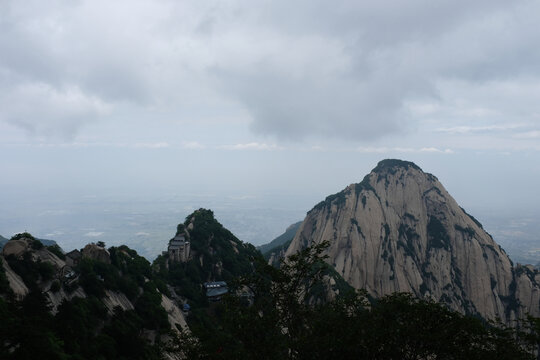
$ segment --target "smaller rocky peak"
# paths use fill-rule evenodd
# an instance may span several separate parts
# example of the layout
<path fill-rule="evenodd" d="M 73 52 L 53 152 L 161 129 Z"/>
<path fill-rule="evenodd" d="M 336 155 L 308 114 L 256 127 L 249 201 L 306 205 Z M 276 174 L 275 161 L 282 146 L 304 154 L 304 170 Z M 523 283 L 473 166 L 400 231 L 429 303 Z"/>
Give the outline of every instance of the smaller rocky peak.
<path fill-rule="evenodd" d="M 3 249 L 3 254 L 4 256 L 8 256 L 12 255 L 16 257 L 17 258 L 21 258 L 24 253 L 29 249 L 30 245 L 28 241 L 26 241 L 26 237 L 22 239 L 18 239 L 14 240 L 13 239 L 7 242 Z"/>
<path fill-rule="evenodd" d="M 184 237 L 185 241 L 191 242 L 191 250 L 199 253 L 202 251 L 214 251 L 214 248 L 220 244 L 224 246 L 236 246 L 243 243 L 237 238 L 216 219 L 212 210 L 201 208 L 187 216 L 184 223 L 178 225 L 177 230 L 176 237 Z"/>
<path fill-rule="evenodd" d="M 108 250 L 104 247 L 94 243 L 90 243 L 85 246 L 82 251 L 82 258 L 87 258 L 103 262 L 109 264 L 111 263 L 110 255 Z"/>
<path fill-rule="evenodd" d="M 4 246 L 2 250 L 2 255 L 7 256 L 12 255 L 17 258 L 22 258 L 25 253 L 29 251 L 39 250 L 44 247 L 43 243 L 27 232 L 14 235 Z"/>

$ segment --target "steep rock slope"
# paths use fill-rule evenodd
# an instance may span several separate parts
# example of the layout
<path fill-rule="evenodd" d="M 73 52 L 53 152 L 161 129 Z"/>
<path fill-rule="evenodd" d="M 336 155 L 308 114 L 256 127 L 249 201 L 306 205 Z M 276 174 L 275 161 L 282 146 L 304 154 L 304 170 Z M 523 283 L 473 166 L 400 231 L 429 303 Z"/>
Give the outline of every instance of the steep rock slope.
<path fill-rule="evenodd" d="M 540 315 L 540 274 L 532 267 L 514 266 L 508 256 L 474 218 L 465 212 L 448 193 L 435 176 L 424 172 L 414 163 L 398 160 L 384 160 L 360 183 L 351 185 L 342 191 L 328 197 L 309 212 L 288 249 L 286 255 L 292 254 L 309 244 L 329 240 L 328 261 L 347 282 L 357 289 L 364 288 L 373 296 L 378 297 L 395 292 L 410 292 L 419 297 L 428 297 L 447 304 L 451 308 L 464 313 L 477 314 L 489 319 L 499 318 L 508 322 L 528 312 L 536 316 Z"/>

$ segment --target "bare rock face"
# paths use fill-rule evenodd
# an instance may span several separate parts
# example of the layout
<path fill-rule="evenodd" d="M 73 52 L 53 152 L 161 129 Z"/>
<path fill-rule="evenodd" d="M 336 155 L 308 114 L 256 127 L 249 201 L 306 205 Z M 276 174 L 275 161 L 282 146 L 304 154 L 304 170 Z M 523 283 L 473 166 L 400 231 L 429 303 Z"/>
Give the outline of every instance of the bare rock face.
<path fill-rule="evenodd" d="M 527 313 L 540 316 L 540 274 L 533 267 L 515 267 L 505 252 L 482 227 L 480 223 L 464 211 L 448 193 L 435 176 L 424 172 L 413 163 L 399 160 L 384 160 L 358 184 L 352 184 L 342 191 L 328 197 L 309 212 L 287 251 L 287 256 L 311 244 L 329 240 L 328 260 L 350 285 L 358 289 L 364 288 L 373 296 L 378 297 L 395 292 L 410 292 L 419 297 L 427 297 L 446 304 L 451 308 L 463 313 L 478 314 L 488 319 L 498 318 L 508 322 Z"/>
<path fill-rule="evenodd" d="M 109 314 L 113 315 L 115 307 L 120 307 L 124 311 L 133 310 L 134 306 L 133 305 L 124 293 L 109 290 L 105 290 L 105 297 L 103 297 L 102 301 L 105 306 L 108 310 Z"/>
<path fill-rule="evenodd" d="M 87 296 L 82 287 L 78 287 L 71 292 L 67 292 L 62 288 L 55 292 L 51 291 L 50 289 L 45 293 L 48 298 L 51 308 L 51 313 L 55 316 L 58 312 L 58 307 L 66 300 L 70 301 L 76 297 L 81 298 L 86 298 Z"/>
<path fill-rule="evenodd" d="M 29 289 L 19 275 L 13 271 L 5 259 L 0 255 L 0 266 L 3 266 L 7 279 L 12 290 L 15 296 L 18 300 L 22 300 L 29 292 Z"/>
<path fill-rule="evenodd" d="M 183 329 L 187 331 L 188 327 L 183 313 L 175 302 L 171 299 L 166 296 L 167 295 L 162 294 L 162 300 L 161 304 L 167 313 L 168 315 L 168 320 L 170 324 L 173 331 L 179 334 L 178 326 Z"/>
<path fill-rule="evenodd" d="M 56 273 L 65 266 L 65 262 L 59 258 L 45 247 L 36 246 L 36 240 L 32 237 L 26 237 L 24 236 L 8 241 L 5 245 L 0 256 L 0 260 L 5 272 L 11 288 L 17 299 L 21 300 L 29 293 L 29 289 L 22 279 L 10 266 L 6 258 L 12 256 L 18 259 L 22 259 L 27 256 L 34 262 L 47 263 L 51 265 Z M 36 284 L 41 290 L 45 290 L 50 287 L 51 281 L 43 281 L 41 278 Z"/>
<path fill-rule="evenodd" d="M 82 257 L 100 261 L 109 264 L 111 263 L 110 256 L 109 252 L 106 249 L 95 244 L 88 244 L 83 248 L 82 253 Z"/>
<path fill-rule="evenodd" d="M 28 250 L 30 246 L 29 242 L 33 240 L 29 239 L 23 238 L 21 239 L 15 240 L 11 240 L 7 242 L 2 250 L 3 255 L 6 256 L 12 255 L 16 257 L 17 258 L 22 257 L 23 254 Z"/>

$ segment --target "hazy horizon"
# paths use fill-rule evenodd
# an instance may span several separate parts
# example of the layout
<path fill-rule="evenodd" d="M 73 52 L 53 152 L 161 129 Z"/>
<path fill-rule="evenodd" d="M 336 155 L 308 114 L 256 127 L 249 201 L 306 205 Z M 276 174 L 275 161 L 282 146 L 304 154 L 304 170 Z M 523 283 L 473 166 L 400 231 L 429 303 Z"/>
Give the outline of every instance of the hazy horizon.
<path fill-rule="evenodd" d="M 174 234 L 177 224 L 184 221 L 185 217 L 200 207 L 212 209 L 217 219 L 240 239 L 258 246 L 268 242 L 282 233 L 290 224 L 303 219 L 307 211 L 327 196 L 343 189 L 348 183 L 342 185 L 319 195 L 313 195 L 311 191 L 281 193 L 247 192 L 225 193 L 218 191 L 196 193 L 182 192 L 129 193 L 112 193 L 108 190 L 79 192 L 55 192 L 53 197 L 44 193 L 27 193 L 23 200 L 19 195 L 12 193 L 5 198 L 0 209 L 0 235 L 8 237 L 18 232 L 28 231 L 37 237 L 56 240 L 67 251 L 81 247 L 90 242 L 105 241 L 109 247 L 125 244 L 135 249 L 142 255 L 151 260 L 165 249 L 167 242 Z M 483 192 L 470 189 L 466 192 L 455 194 L 449 189 L 460 205 L 482 222 L 485 228 L 516 262 L 537 264 L 540 260 L 540 226 L 537 221 L 540 213 L 535 207 L 511 206 L 496 206 L 498 202 L 478 202 Z M 360 177 L 352 182 L 360 182 Z M 475 184 L 483 179 L 476 179 Z M 444 179 L 439 178 L 445 186 Z"/>

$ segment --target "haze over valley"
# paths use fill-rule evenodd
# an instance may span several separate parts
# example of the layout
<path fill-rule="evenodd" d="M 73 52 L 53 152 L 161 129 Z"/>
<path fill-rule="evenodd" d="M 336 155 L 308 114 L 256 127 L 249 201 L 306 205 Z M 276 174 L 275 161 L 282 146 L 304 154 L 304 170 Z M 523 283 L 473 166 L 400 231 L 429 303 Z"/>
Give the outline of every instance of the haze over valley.
<path fill-rule="evenodd" d="M 306 212 L 327 195 L 278 194 L 255 196 L 244 195 L 230 196 L 214 194 L 180 194 L 168 193 L 161 195 L 88 195 L 77 197 L 34 197 L 29 200 L 13 199 L 12 203 L 4 202 L 0 209 L 0 234 L 8 238 L 15 234 L 26 230 L 40 238 L 56 240 L 60 246 L 68 251 L 75 248 L 81 248 L 88 242 L 103 241 L 109 245 L 127 244 L 148 259 L 152 259 L 164 250 L 163 245 L 173 234 L 176 224 L 193 211 L 201 207 L 213 209 L 218 219 L 240 239 L 258 246 L 269 242 L 283 232 L 288 225 L 305 218 Z M 540 262 L 540 214 L 533 209 L 510 209 L 476 206 L 469 205 L 466 209 L 478 219 L 484 227 L 506 251 L 514 262 L 536 264 Z M 327 193 L 332 193 L 340 188 L 334 188 Z"/>

